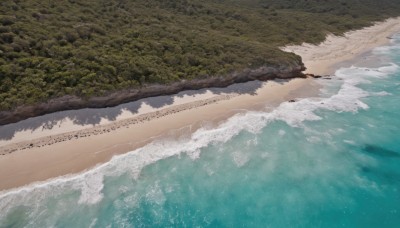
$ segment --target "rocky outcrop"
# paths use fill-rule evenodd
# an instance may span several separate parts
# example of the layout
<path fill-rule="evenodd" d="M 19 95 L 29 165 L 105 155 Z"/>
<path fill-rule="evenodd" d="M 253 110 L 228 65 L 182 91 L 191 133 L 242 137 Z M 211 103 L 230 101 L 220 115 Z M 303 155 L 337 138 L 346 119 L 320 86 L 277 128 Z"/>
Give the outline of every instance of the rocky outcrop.
<path fill-rule="evenodd" d="M 215 77 L 209 77 L 202 79 L 184 80 L 166 85 L 154 84 L 148 85 L 141 88 L 126 90 L 115 92 L 103 97 L 94 97 L 87 99 L 69 95 L 53 99 L 46 102 L 33 105 L 26 105 L 20 106 L 10 111 L 0 111 L 0 125 L 3 125 L 20 121 L 28 118 L 65 110 L 73 110 L 85 108 L 100 108 L 111 107 L 148 97 L 174 94 L 186 90 L 195 90 L 212 87 L 225 87 L 233 84 L 255 80 L 260 80 L 262 81 L 276 79 L 286 79 L 306 76 L 301 72 L 305 70 L 303 63 L 295 62 L 294 63 L 277 67 L 261 67 L 257 69 L 247 69 L 243 71 L 233 73 L 230 75 Z"/>

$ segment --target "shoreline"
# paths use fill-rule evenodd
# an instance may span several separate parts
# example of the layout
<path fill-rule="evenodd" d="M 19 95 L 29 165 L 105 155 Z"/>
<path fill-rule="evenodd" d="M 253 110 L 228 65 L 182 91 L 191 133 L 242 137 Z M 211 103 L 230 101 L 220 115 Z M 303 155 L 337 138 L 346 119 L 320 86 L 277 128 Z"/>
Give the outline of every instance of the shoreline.
<path fill-rule="evenodd" d="M 204 123 L 213 125 L 243 111 L 265 109 L 266 104 L 272 108 L 283 102 L 301 97 L 307 97 L 317 94 L 320 86 L 311 78 L 305 79 L 294 79 L 281 83 L 274 81 L 265 82 L 263 87 L 257 90 L 257 94 L 245 94 L 228 97 L 223 95 L 187 104 L 170 107 L 163 111 L 152 112 L 106 125 L 78 131 L 86 136 L 77 138 L 69 137 L 77 132 L 66 133 L 37 139 L 40 144 L 44 140 L 55 140 L 60 142 L 52 142 L 45 146 L 41 144 L 20 150 L 28 144 L 33 144 L 33 141 L 21 142 L 24 146 L 13 152 L 0 157 L 0 191 L 22 186 L 69 174 L 80 173 L 108 161 L 115 155 L 126 153 L 143 146 L 161 136 L 189 134 L 200 128 Z M 10 145 L 19 147 L 21 143 Z M 143 119 L 135 122 L 135 118 Z"/>
<path fill-rule="evenodd" d="M 0 191 L 6 190 L 44 181 L 66 175 L 80 173 L 92 168 L 99 164 L 107 162 L 115 155 L 125 153 L 143 146 L 160 136 L 189 134 L 193 132 L 204 124 L 217 124 L 237 113 L 248 110 L 265 110 L 266 106 L 271 109 L 283 102 L 303 97 L 317 96 L 320 86 L 311 78 L 295 79 L 282 83 L 275 81 L 264 82 L 261 88 L 258 88 L 255 94 L 221 94 L 198 100 L 177 105 L 173 103 L 166 108 L 155 110 L 129 118 L 74 131 L 60 133 L 54 130 L 54 134 L 42 137 L 38 137 L 27 141 L 22 140 L 9 144 L 0 147 L 0 174 Z M 328 36 L 326 41 L 317 46 L 307 44 L 285 47 L 284 50 L 294 52 L 302 57 L 309 73 L 324 75 L 333 73 L 336 67 L 348 66 L 356 59 L 373 48 L 391 42 L 387 37 L 400 31 L 400 17 L 377 23 L 373 26 L 360 30 L 348 32 L 342 37 Z"/>
<path fill-rule="evenodd" d="M 385 45 L 390 43 L 391 36 L 400 31 L 400 17 L 388 19 L 382 22 L 376 22 L 371 26 L 363 29 L 346 32 L 343 36 L 335 36 L 331 34 L 327 36 L 325 41 L 318 45 L 306 44 L 307 43 L 297 46 L 287 46 L 281 49 L 301 56 L 307 69 L 304 73 L 310 73 L 320 75 L 331 75 L 337 68 L 351 66 L 358 58 L 362 57 L 362 55 L 376 47 Z"/>

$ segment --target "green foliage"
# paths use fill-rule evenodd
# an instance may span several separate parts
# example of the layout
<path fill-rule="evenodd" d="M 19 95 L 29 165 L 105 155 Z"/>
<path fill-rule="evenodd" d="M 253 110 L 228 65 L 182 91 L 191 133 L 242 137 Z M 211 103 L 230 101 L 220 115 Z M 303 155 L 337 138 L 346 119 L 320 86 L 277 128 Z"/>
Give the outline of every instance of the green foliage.
<path fill-rule="evenodd" d="M 300 60 L 299 56 L 281 51 L 278 47 L 289 44 L 299 44 L 303 42 L 317 43 L 322 42 L 327 32 L 339 35 L 346 31 L 368 25 L 373 21 L 400 15 L 400 1 L 396 0 L 223 0 L 216 1 L 202 0 L 62 0 L 55 1 L 43 0 L 2 0 L 0 4 L 0 110 L 8 110 L 22 104 L 30 104 L 69 94 L 87 97 L 106 94 L 120 89 L 139 87 L 149 83 L 170 83 L 175 81 L 219 75 L 225 75 L 231 72 L 266 65 L 278 65 Z"/>

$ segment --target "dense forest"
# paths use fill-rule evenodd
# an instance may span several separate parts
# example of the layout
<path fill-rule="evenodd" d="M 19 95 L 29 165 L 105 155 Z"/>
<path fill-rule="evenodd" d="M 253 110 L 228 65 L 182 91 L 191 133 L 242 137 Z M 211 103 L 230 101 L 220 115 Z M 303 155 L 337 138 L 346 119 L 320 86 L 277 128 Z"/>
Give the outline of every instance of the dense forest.
<path fill-rule="evenodd" d="M 400 15 L 400 0 L 213 0 L 15 0 L 1 0 L 0 5 L 0 110 L 9 110 L 23 104 L 32 104 L 68 94 L 86 97 L 101 95 L 123 89 L 140 87 L 150 83 L 168 83 L 180 80 L 224 75 L 247 68 L 256 68 L 263 65 L 275 66 L 298 60 L 299 56 L 281 51 L 279 47 L 288 44 L 299 44 L 303 42 L 317 43 L 322 41 L 327 33 L 341 34 L 349 30 L 369 25 L 373 22 Z"/>

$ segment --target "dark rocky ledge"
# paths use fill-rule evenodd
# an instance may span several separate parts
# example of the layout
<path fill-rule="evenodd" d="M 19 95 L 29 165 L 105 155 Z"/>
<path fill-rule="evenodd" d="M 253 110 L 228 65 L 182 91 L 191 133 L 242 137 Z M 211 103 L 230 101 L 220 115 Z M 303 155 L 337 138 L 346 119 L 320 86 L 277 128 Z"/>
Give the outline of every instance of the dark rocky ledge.
<path fill-rule="evenodd" d="M 262 81 L 276 79 L 286 79 L 306 76 L 301 72 L 305 70 L 303 63 L 293 62 L 292 64 L 284 65 L 277 67 L 261 67 L 257 69 L 247 69 L 241 72 L 236 72 L 230 75 L 217 77 L 210 77 L 202 79 L 184 80 L 166 85 L 153 84 L 137 89 L 124 90 L 112 93 L 107 96 L 99 97 L 94 97 L 87 99 L 69 95 L 58 98 L 52 99 L 48 101 L 34 105 L 26 105 L 20 106 L 10 111 L 0 111 L 0 125 L 3 125 L 16 122 L 33 117 L 65 110 L 73 110 L 85 108 L 101 108 L 117 106 L 117 105 L 149 97 L 174 94 L 186 90 L 195 90 L 213 87 L 226 87 L 235 83 L 240 83 L 255 80 L 260 80 Z"/>

